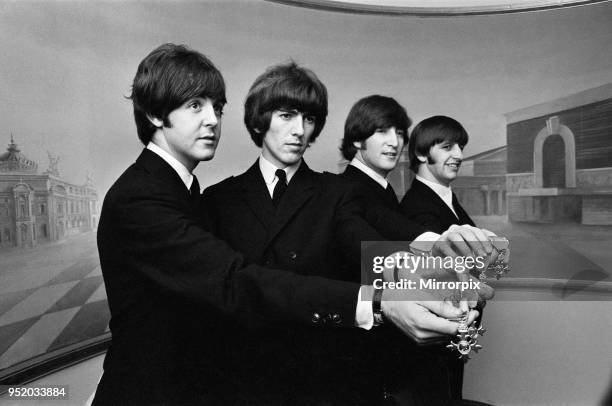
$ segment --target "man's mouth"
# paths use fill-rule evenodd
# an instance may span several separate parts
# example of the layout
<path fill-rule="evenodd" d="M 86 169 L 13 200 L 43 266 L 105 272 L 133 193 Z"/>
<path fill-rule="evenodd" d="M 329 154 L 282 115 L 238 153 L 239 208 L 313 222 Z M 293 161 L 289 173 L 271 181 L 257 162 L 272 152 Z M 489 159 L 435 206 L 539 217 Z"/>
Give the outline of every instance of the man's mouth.
<path fill-rule="evenodd" d="M 454 162 L 450 163 L 445 164 L 451 168 L 451 169 L 458 170 L 461 165 L 461 162 Z"/>
<path fill-rule="evenodd" d="M 207 134 L 198 137 L 198 140 L 204 141 L 206 143 L 215 143 L 217 140 L 217 136 L 216 138 L 215 134 Z"/>
<path fill-rule="evenodd" d="M 386 152 L 382 153 L 382 155 L 392 158 L 396 158 L 398 154 L 396 153 L 398 152 Z"/>

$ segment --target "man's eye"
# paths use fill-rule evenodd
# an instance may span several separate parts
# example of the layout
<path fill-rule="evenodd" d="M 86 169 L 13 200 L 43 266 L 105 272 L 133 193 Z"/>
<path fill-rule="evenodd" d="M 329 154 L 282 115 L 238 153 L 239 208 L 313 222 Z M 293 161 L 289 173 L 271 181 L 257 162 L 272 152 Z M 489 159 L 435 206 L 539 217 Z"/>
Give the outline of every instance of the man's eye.
<path fill-rule="evenodd" d="M 215 114 L 220 117 L 221 116 L 224 114 L 224 110 L 223 112 L 224 107 L 222 106 L 215 106 L 214 109 Z"/>
<path fill-rule="evenodd" d="M 200 109 L 201 107 L 201 103 L 197 101 L 194 101 L 190 103 L 188 107 L 191 109 L 196 110 Z"/>
<path fill-rule="evenodd" d="M 292 118 L 292 114 L 290 113 L 280 113 L 279 115 L 282 119 L 286 120 L 290 120 Z"/>
<path fill-rule="evenodd" d="M 397 130 L 396 132 L 397 136 L 399 136 L 403 137 L 405 134 L 406 133 L 402 130 Z"/>
<path fill-rule="evenodd" d="M 374 132 L 377 133 L 384 133 L 385 131 L 384 129 L 380 128 L 376 128 Z"/>
<path fill-rule="evenodd" d="M 309 124 L 314 125 L 316 121 L 316 118 L 313 116 L 306 116 L 304 119 L 305 122 Z"/>

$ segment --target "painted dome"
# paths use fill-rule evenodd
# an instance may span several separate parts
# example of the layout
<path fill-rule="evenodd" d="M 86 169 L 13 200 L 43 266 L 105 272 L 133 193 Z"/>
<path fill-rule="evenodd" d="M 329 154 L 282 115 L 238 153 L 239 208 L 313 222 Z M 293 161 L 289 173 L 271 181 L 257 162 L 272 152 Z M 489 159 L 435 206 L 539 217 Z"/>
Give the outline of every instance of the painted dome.
<path fill-rule="evenodd" d="M 0 172 L 15 172 L 36 173 L 38 167 L 37 163 L 29 159 L 21 153 L 17 145 L 14 141 L 11 134 L 11 141 L 5 153 L 0 156 Z"/>

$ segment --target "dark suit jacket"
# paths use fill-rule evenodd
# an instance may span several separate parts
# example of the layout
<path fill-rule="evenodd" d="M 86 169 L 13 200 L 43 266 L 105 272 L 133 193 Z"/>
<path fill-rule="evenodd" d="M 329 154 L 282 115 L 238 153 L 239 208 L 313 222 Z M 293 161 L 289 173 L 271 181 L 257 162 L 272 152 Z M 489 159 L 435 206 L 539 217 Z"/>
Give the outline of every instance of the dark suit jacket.
<path fill-rule="evenodd" d="M 94 400 L 94 405 L 139 404 L 227 404 L 236 383 L 225 379 L 222 368 L 232 350 L 225 345 L 228 336 L 227 323 L 242 319 L 271 324 L 291 321 L 296 325 L 312 326 L 313 314 L 338 314 L 332 327 L 353 326 L 359 284 L 330 280 L 283 271 L 263 268 L 252 264 L 202 227 L 192 200 L 178 174 L 162 159 L 154 153 L 145 149 L 135 163 L 126 170 L 106 194 L 98 229 L 98 247 L 111 315 L 112 342 L 105 358 L 103 375 Z"/>
<path fill-rule="evenodd" d="M 466 224 L 474 226 L 475 224 L 459 203 L 454 193 L 452 197 L 452 202 L 456 212 L 457 216 L 453 213 L 443 200 L 430 188 L 419 180 L 414 179 L 411 187 L 405 195 L 401 202 L 401 210 L 407 217 L 424 226 L 430 231 L 438 233 L 442 233 L 448 229 L 451 225 L 456 224 L 461 225 Z"/>
<path fill-rule="evenodd" d="M 345 170 L 340 176 L 350 182 L 364 204 L 365 216 L 367 221 L 384 237 L 389 240 L 406 241 L 411 241 L 428 230 L 426 227 L 408 218 L 401 213 L 399 201 L 395 198 L 391 197 L 382 186 L 368 175 L 352 165 L 348 165 Z"/>
<path fill-rule="evenodd" d="M 313 172 L 304 161 L 291 180 L 276 212 L 257 162 L 243 174 L 225 180 L 204 190 L 203 200 L 213 232 L 243 254 L 247 262 L 286 269 L 305 275 L 315 275 L 355 282 L 359 281 L 360 240 L 378 241 L 382 238 L 362 219 L 361 206 L 346 184 L 337 175 Z M 258 399 L 264 404 L 278 402 L 265 400 L 275 393 L 279 393 L 281 404 L 372 404 L 371 395 L 380 389 L 367 356 L 376 350 L 362 347 L 373 333 L 364 330 L 322 329 L 308 329 L 289 323 L 276 329 L 250 323 L 248 331 L 235 339 L 236 347 L 243 349 L 234 359 L 240 364 L 250 366 L 239 390 L 247 391 L 251 400 Z M 319 324 L 333 325 L 337 319 L 347 317 L 336 312 L 321 312 Z"/>
<path fill-rule="evenodd" d="M 409 218 L 422 225 L 429 231 L 442 233 L 454 224 L 462 225 L 466 224 L 474 226 L 475 224 L 459 203 L 453 192 L 452 199 L 453 206 L 457 214 L 457 217 L 441 198 L 429 187 L 419 180 L 415 179 L 401 202 L 401 210 Z M 455 402 L 462 398 L 463 372 L 464 367 L 462 361 L 457 360 L 456 353 L 441 348 L 438 354 L 438 370 L 447 375 L 446 382 L 446 387 L 450 389 L 449 397 Z M 478 308 L 482 317 L 482 306 Z"/>
<path fill-rule="evenodd" d="M 457 391 L 457 377 L 453 378 L 455 388 L 451 388 L 449 363 L 456 364 L 456 358 L 449 361 L 448 357 L 451 355 L 447 349 L 436 346 L 416 346 L 398 331 L 383 325 L 384 334 L 380 334 L 380 341 L 385 343 L 389 351 L 380 358 L 380 363 L 387 373 L 384 377 L 390 396 L 400 405 L 416 406 L 447 405 L 453 403 L 451 391 Z M 358 191 L 366 208 L 367 219 L 384 237 L 397 240 L 413 240 L 425 231 L 433 231 L 426 224 L 422 224 L 407 217 L 400 211 L 400 204 L 396 197 L 391 195 L 377 182 L 368 175 L 350 164 L 340 176 L 351 182 L 352 187 Z"/>

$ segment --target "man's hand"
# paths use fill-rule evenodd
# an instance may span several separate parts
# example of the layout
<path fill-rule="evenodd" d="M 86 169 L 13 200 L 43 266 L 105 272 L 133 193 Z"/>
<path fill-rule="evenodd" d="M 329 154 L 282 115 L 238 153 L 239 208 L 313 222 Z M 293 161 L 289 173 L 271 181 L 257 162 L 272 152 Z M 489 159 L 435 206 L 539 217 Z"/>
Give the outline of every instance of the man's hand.
<path fill-rule="evenodd" d="M 463 315 L 462 311 L 454 306 L 449 302 L 441 300 L 422 291 L 398 291 L 384 290 L 381 305 L 385 319 L 396 325 L 403 333 L 410 337 L 418 344 L 431 344 L 447 340 L 449 336 L 457 334 L 458 322 L 454 321 Z M 480 315 L 477 310 L 470 310 L 468 317 L 468 326 Z"/>
<path fill-rule="evenodd" d="M 465 257 L 477 255 L 476 256 L 486 257 L 493 252 L 493 247 L 488 235 L 482 229 L 467 225 L 452 225 L 448 230 L 444 232 L 434 244 L 431 251 L 433 256 L 454 257 L 461 256 Z"/>

